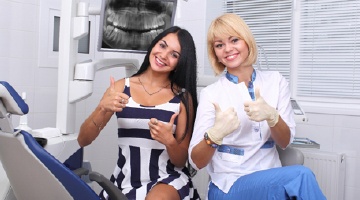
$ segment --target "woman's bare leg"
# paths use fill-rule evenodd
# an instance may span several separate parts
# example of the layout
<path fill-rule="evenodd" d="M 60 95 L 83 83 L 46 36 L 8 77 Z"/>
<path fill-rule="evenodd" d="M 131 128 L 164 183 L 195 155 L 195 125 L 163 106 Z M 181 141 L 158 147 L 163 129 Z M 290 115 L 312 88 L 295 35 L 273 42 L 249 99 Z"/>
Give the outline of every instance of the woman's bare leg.
<path fill-rule="evenodd" d="M 153 187 L 149 192 L 146 197 L 146 200 L 180 200 L 180 197 L 176 189 L 173 187 L 169 185 L 161 183 L 156 184 L 158 185 L 153 186 Z"/>

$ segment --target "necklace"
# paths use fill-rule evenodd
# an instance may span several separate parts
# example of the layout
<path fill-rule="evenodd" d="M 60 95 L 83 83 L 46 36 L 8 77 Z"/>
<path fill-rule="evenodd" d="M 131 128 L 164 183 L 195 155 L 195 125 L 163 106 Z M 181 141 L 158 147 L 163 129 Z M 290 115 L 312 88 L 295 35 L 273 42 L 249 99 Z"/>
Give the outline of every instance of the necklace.
<path fill-rule="evenodd" d="M 147 94 L 151 96 L 157 93 L 158 93 L 163 89 L 169 86 L 170 84 L 170 83 L 167 85 L 159 89 L 159 90 L 152 93 L 149 93 L 146 89 L 142 82 L 141 81 L 140 77 L 138 77 L 138 79 L 141 85 Z"/>

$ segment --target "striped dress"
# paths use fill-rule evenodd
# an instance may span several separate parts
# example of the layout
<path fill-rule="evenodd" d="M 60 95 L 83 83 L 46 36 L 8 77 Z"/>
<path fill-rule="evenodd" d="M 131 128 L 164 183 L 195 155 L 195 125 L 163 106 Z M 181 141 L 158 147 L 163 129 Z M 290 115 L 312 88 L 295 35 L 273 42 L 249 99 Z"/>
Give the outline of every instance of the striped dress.
<path fill-rule="evenodd" d="M 179 111 L 180 107 L 180 98 L 176 96 L 168 102 L 160 105 L 152 106 L 143 106 L 135 102 L 131 96 L 130 91 L 130 83 L 129 78 L 125 78 L 125 84 L 124 93 L 130 97 L 126 106 L 122 112 L 116 113 L 118 124 L 118 137 L 119 155 L 116 167 L 110 179 L 129 199 L 143 200 L 151 188 L 158 183 L 165 183 L 174 187 L 178 192 L 181 198 L 186 200 L 199 199 L 199 196 L 190 179 L 187 167 L 181 168 L 175 167 L 170 161 L 169 156 L 164 145 L 151 138 L 148 125 L 149 120 L 154 117 L 163 122 L 168 122 L 173 114 Z M 105 191 L 102 191 L 100 195 L 103 199 L 109 199 Z M 176 123 L 176 119 L 173 128 L 175 131 Z"/>

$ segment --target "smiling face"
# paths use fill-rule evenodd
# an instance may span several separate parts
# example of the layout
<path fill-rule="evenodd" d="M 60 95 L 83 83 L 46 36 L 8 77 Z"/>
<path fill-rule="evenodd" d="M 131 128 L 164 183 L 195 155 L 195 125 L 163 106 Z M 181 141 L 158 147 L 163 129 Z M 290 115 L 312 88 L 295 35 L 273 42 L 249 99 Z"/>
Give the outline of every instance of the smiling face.
<path fill-rule="evenodd" d="M 237 37 L 231 36 L 223 36 L 221 37 L 215 37 L 214 40 L 213 46 L 216 56 L 218 59 L 218 61 L 225 65 L 228 69 L 235 68 L 243 65 L 243 64 L 246 60 L 248 57 L 249 53 L 249 49 L 245 41 Z"/>
<path fill-rule="evenodd" d="M 149 58 L 150 64 L 152 69 L 155 71 L 169 72 L 175 69 L 180 58 L 181 54 L 181 47 L 177 35 L 173 33 L 170 33 L 157 42 L 151 51 Z"/>
<path fill-rule="evenodd" d="M 105 9 L 103 29 L 103 43 L 108 46 L 114 49 L 142 50 L 146 51 L 151 42 L 158 34 L 171 25 L 171 18 L 173 10 L 173 2 L 165 2 L 153 0 L 107 0 Z"/>

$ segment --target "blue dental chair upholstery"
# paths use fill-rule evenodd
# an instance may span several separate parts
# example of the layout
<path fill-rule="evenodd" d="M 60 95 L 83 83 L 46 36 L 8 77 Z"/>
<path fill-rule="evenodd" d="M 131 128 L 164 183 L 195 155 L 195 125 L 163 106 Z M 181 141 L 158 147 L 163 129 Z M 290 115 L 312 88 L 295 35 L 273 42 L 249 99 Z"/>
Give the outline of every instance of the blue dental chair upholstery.
<path fill-rule="evenodd" d="M 100 199 L 98 195 L 79 177 L 88 173 L 90 181 L 95 181 L 107 191 L 112 199 L 127 199 L 123 193 L 112 183 L 99 173 L 89 171 L 85 169 L 76 169 L 75 172 L 71 170 L 45 150 L 35 139 L 31 134 L 21 130 L 14 130 L 10 118 L 10 114 L 17 115 L 23 115 L 27 113 L 29 109 L 27 105 L 11 85 L 4 81 L 0 81 L 0 159 L 6 173 L 15 196 L 19 200 L 34 199 L 41 200 L 60 199 L 91 200 Z"/>

